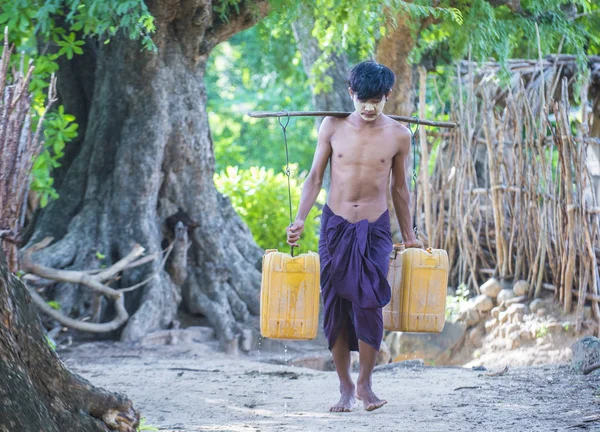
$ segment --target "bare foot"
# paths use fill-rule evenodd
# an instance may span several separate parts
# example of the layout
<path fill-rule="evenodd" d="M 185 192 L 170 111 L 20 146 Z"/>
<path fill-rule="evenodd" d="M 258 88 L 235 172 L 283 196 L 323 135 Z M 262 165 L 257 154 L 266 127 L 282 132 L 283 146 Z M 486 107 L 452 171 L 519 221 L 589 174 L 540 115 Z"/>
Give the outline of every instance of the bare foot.
<path fill-rule="evenodd" d="M 382 407 L 383 405 L 387 404 L 387 400 L 382 400 L 377 397 L 372 390 L 370 386 L 361 386 L 359 385 L 356 393 L 356 397 L 363 402 L 365 410 L 369 411 L 373 411 L 377 409 Z"/>
<path fill-rule="evenodd" d="M 339 401 L 334 405 L 330 407 L 329 412 L 352 412 L 352 407 L 355 401 L 355 386 L 347 387 L 342 387 L 341 385 L 340 390 L 341 396 Z"/>

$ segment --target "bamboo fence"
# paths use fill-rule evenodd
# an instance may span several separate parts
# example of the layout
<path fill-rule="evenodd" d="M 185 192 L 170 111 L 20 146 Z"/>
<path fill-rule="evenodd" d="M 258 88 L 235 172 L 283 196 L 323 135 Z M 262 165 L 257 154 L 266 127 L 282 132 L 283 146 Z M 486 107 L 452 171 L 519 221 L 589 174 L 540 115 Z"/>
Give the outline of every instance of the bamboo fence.
<path fill-rule="evenodd" d="M 439 148 L 431 177 L 421 168 L 419 180 L 419 226 L 430 246 L 447 249 L 451 264 L 450 285 L 466 284 L 472 292 L 479 293 L 479 286 L 491 276 L 506 281 L 526 280 L 529 285 L 529 298 L 539 297 L 544 289 L 553 291 L 567 313 L 576 305 L 577 318 L 576 325 L 580 330 L 586 300 L 591 304 L 594 317 L 600 319 L 598 261 L 600 257 L 600 211 L 587 164 L 589 145 L 599 145 L 589 135 L 587 99 L 590 82 L 600 80 L 600 58 L 590 63 L 590 71 L 581 78 L 581 122 L 574 122 L 570 104 L 577 74 L 573 72 L 574 58 L 563 61 L 512 61 L 510 86 L 500 86 L 497 79 L 498 67 L 494 65 L 477 65 L 467 62 L 457 65 L 457 92 L 452 103 L 453 120 L 460 126 L 452 131 L 437 131 L 420 140 L 422 151 L 438 139 Z M 430 164 L 428 153 L 421 151 L 420 167 Z M 421 79 L 421 93 L 425 94 L 425 80 Z"/>

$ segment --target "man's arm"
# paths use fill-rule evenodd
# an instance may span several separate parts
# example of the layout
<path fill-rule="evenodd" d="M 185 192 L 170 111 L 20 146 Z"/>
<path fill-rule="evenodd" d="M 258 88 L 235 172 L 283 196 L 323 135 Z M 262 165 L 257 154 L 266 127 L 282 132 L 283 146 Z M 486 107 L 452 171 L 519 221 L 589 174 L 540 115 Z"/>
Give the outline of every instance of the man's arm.
<path fill-rule="evenodd" d="M 311 169 L 303 185 L 297 216 L 293 224 L 287 229 L 288 239 L 288 243 L 292 246 L 298 246 L 297 241 L 302 233 L 304 228 L 304 222 L 315 202 L 320 192 L 322 185 L 325 171 L 332 152 L 330 140 L 333 133 L 334 125 L 333 126 L 334 119 L 326 117 L 321 124 L 319 131 L 317 146 L 315 152 Z"/>
<path fill-rule="evenodd" d="M 413 230 L 410 209 L 410 194 L 406 178 L 405 166 L 410 150 L 410 133 L 404 130 L 399 139 L 399 150 L 393 159 L 390 182 L 390 191 L 397 219 L 399 223 L 402 237 L 406 247 L 423 247 L 422 243 L 417 239 Z"/>

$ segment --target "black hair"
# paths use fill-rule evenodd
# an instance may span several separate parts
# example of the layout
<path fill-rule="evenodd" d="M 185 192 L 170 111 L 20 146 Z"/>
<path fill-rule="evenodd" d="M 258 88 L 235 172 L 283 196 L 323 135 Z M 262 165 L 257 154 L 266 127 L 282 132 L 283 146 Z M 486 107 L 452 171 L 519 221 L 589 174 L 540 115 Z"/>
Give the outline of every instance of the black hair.
<path fill-rule="evenodd" d="M 380 99 L 390 91 L 395 81 L 395 74 L 389 68 L 374 61 L 364 61 L 355 65 L 350 71 L 348 77 L 348 83 L 350 87 L 359 100 Z"/>

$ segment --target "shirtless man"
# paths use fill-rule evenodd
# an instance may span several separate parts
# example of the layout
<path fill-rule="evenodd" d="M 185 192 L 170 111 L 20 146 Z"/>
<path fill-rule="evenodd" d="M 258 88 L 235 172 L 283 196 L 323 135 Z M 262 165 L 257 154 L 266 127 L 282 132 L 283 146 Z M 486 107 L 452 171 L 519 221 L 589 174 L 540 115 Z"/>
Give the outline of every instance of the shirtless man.
<path fill-rule="evenodd" d="M 310 172 L 304 183 L 297 216 L 294 223 L 287 228 L 287 242 L 296 247 L 304 228 L 304 222 L 321 189 L 325 170 L 330 161 L 331 183 L 327 204 L 323 210 L 319 248 L 321 264 L 321 288 L 325 309 L 325 330 L 340 382 L 340 401 L 329 409 L 334 412 L 350 412 L 356 398 L 362 400 L 365 409 L 371 411 L 381 407 L 388 402 L 377 397 L 372 390 L 371 377 L 383 335 L 382 307 L 390 301 L 390 287 L 386 279 L 389 263 L 389 255 L 393 248 L 387 204 L 387 191 L 389 187 L 398 220 L 406 247 L 424 247 L 412 232 L 410 212 L 410 196 L 405 174 L 405 166 L 410 149 L 410 132 L 406 127 L 381 113 L 395 80 L 395 75 L 390 69 L 375 62 L 367 61 L 354 66 L 349 75 L 349 93 L 356 109 L 346 118 L 325 118 L 320 127 L 317 146 Z M 351 377 L 351 350 L 359 350 L 360 370 L 356 386 Z"/>

